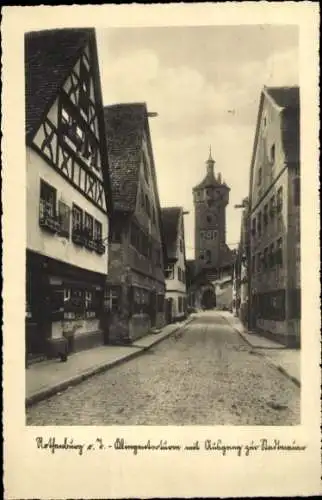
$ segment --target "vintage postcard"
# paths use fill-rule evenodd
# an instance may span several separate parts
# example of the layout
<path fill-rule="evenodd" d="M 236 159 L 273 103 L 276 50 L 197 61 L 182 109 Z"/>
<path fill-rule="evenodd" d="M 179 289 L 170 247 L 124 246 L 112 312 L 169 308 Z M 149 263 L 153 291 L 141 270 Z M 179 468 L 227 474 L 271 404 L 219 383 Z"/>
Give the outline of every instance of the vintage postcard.
<path fill-rule="evenodd" d="M 2 10 L 2 116 L 4 367 L 4 479 L 7 499 L 304 496 L 321 494 L 320 415 L 320 314 L 318 185 L 319 157 L 318 61 L 319 7 L 312 2 L 293 3 L 230 2 L 198 4 L 7 7 Z"/>

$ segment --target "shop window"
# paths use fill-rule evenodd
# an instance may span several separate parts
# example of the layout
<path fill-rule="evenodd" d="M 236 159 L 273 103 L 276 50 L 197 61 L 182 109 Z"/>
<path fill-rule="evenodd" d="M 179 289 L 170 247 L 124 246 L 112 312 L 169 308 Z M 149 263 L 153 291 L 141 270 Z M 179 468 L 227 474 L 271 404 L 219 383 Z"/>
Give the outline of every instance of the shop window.
<path fill-rule="evenodd" d="M 174 279 L 174 264 L 170 264 L 165 270 L 165 278 L 168 279 Z"/>
<path fill-rule="evenodd" d="M 133 299 L 132 303 L 133 311 L 134 314 L 146 313 L 147 314 L 149 313 L 150 297 L 150 293 L 148 290 L 141 288 L 137 287 L 133 287 L 133 293 L 132 295 Z"/>
<path fill-rule="evenodd" d="M 91 291 L 85 291 L 85 308 L 86 310 L 91 309 L 92 304 L 93 300 L 93 292 Z"/>

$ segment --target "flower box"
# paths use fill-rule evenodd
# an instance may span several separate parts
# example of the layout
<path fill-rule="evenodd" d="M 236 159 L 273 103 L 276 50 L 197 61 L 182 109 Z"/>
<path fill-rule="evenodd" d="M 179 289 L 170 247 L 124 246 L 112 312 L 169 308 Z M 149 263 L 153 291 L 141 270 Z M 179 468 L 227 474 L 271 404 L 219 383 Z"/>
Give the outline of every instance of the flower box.
<path fill-rule="evenodd" d="M 90 239 L 85 239 L 85 247 L 89 249 L 89 250 L 93 250 L 93 251 L 97 249 L 97 244 L 94 240 Z"/>
<path fill-rule="evenodd" d="M 72 234 L 72 240 L 75 244 L 80 246 L 84 246 L 85 240 L 84 235 L 80 232 L 76 232 L 75 230 Z"/>
<path fill-rule="evenodd" d="M 41 217 L 39 220 L 40 227 L 49 231 L 53 233 L 55 233 L 59 232 L 60 228 L 60 224 L 58 220 L 55 217 L 46 215 L 48 216 Z"/>
<path fill-rule="evenodd" d="M 101 255 L 105 253 L 105 245 L 101 242 L 96 242 L 96 252 Z"/>

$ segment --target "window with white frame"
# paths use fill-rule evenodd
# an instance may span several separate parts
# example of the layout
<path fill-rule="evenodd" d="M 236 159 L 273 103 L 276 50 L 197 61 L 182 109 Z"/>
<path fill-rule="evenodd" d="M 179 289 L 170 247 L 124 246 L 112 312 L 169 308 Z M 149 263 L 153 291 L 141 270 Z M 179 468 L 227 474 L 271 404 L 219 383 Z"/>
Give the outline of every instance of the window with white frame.
<path fill-rule="evenodd" d="M 40 188 L 40 219 L 48 217 L 54 218 L 56 215 L 56 202 L 57 192 L 55 188 L 46 182 L 41 179 Z"/>
<path fill-rule="evenodd" d="M 101 241 L 102 239 L 102 223 L 97 220 L 94 220 L 93 231 L 93 237 L 94 241 Z"/>
<path fill-rule="evenodd" d="M 77 205 L 73 204 L 72 211 L 72 224 L 73 232 L 80 232 L 82 231 L 83 215 L 83 210 L 79 207 Z"/>
<path fill-rule="evenodd" d="M 174 279 L 174 264 L 169 264 L 165 270 L 165 278 L 168 279 Z"/>
<path fill-rule="evenodd" d="M 91 215 L 86 212 L 84 214 L 84 232 L 89 239 L 93 239 L 93 224 L 94 226 L 93 218 Z"/>

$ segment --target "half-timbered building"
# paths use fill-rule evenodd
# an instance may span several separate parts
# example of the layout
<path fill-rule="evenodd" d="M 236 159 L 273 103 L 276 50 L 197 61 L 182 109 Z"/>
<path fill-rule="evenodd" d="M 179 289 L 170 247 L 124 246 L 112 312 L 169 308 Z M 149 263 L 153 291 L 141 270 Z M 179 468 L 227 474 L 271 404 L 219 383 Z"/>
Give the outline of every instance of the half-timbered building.
<path fill-rule="evenodd" d="M 60 354 L 68 340 L 69 351 L 74 351 L 90 347 L 103 341 L 100 318 L 104 297 L 104 286 L 108 265 L 107 239 L 108 233 L 108 218 L 111 206 L 104 120 L 96 41 L 94 29 L 61 29 L 27 33 L 25 37 L 26 111 L 27 222 L 26 291 L 26 336 L 27 352 L 32 356 Z"/>
<path fill-rule="evenodd" d="M 109 272 L 108 277 L 111 312 L 109 327 L 109 342 L 114 343 L 128 343 L 148 333 L 151 329 L 163 326 L 165 321 L 164 307 L 165 287 L 163 250 L 161 232 L 161 214 L 156 175 L 149 126 L 149 114 L 145 103 L 108 105 L 104 110 L 113 205 L 113 213 L 110 223 L 109 252 Z"/>

